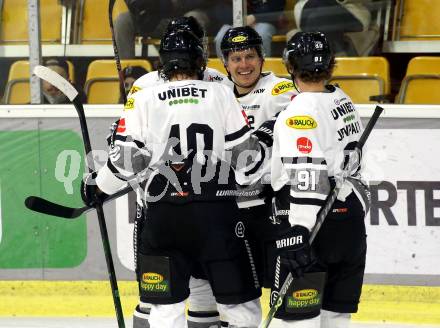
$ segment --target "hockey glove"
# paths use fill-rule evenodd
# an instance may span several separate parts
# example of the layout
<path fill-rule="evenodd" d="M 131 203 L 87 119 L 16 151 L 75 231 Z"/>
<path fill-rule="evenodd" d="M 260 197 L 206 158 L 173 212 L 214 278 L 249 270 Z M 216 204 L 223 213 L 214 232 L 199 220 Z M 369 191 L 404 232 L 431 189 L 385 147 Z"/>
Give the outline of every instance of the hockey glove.
<path fill-rule="evenodd" d="M 95 207 L 97 203 L 103 203 L 108 196 L 107 194 L 103 192 L 97 187 L 96 182 L 97 172 L 92 172 L 87 175 L 81 182 L 81 196 L 84 204 L 90 207 Z"/>
<path fill-rule="evenodd" d="M 254 135 L 258 138 L 260 142 L 262 142 L 268 147 L 272 147 L 273 141 L 273 135 L 274 125 L 276 121 L 276 117 L 272 117 L 272 118 L 264 122 L 253 134 Z"/>
<path fill-rule="evenodd" d="M 289 231 L 276 240 L 276 246 L 280 257 L 281 263 L 287 266 L 294 277 L 299 278 L 303 276 L 305 271 L 313 264 L 313 262 L 309 240 L 309 236 L 310 234 L 307 228 L 299 225 L 295 225 L 289 229 Z"/>

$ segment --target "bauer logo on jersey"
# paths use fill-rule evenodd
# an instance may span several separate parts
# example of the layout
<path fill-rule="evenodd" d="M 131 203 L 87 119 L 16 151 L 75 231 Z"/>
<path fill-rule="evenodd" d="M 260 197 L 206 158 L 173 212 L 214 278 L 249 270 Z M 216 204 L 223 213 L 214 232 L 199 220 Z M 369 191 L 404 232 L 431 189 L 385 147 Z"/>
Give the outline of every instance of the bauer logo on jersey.
<path fill-rule="evenodd" d="M 162 275 L 157 273 L 149 272 L 145 273 L 143 273 L 142 278 L 145 283 L 153 284 L 157 284 L 162 282 L 164 279 Z"/>
<path fill-rule="evenodd" d="M 313 117 L 309 116 L 295 116 L 288 118 L 286 121 L 286 125 L 291 128 L 298 129 L 314 129 L 317 127 L 317 123 Z"/>
<path fill-rule="evenodd" d="M 297 147 L 298 151 L 302 153 L 307 154 L 311 152 L 313 147 L 312 143 L 309 138 L 303 137 L 301 137 L 297 139 Z"/>
<path fill-rule="evenodd" d="M 124 106 L 124 110 L 133 110 L 134 108 L 134 98 L 128 98 L 127 101 Z"/>
<path fill-rule="evenodd" d="M 284 81 L 277 83 L 272 90 L 272 95 L 274 95 L 274 96 L 282 94 L 293 89 L 293 82 L 287 81 Z"/>
<path fill-rule="evenodd" d="M 247 40 L 247 37 L 243 35 L 238 35 L 240 36 L 237 36 L 231 39 L 232 42 L 235 43 L 239 43 L 243 42 Z"/>

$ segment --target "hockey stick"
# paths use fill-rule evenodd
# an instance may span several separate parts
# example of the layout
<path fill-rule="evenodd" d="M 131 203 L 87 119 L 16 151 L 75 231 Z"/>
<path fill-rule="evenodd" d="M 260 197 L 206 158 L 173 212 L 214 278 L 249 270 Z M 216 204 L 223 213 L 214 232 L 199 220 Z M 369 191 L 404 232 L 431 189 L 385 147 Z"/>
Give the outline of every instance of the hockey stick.
<path fill-rule="evenodd" d="M 113 21 L 113 11 L 114 5 L 116 0 L 109 0 L 108 13 L 110 29 L 111 30 L 112 42 L 114 52 L 114 56 L 118 73 L 119 83 L 120 92 L 123 98 L 124 105 L 127 101 L 127 97 L 125 92 L 124 81 L 124 75 L 122 69 L 119 53 L 115 38 L 115 35 Z"/>
<path fill-rule="evenodd" d="M 316 223 L 310 235 L 310 243 L 311 245 L 316 236 L 325 219 L 332 207 L 344 182 L 358 163 L 352 155 L 350 157 L 343 170 L 342 175 L 336 185 L 327 196 L 324 204 L 317 215 Z M 280 290 L 270 309 L 266 318 L 259 328 L 267 328 L 272 320 L 276 312 L 283 302 L 283 299 L 293 281 L 293 277 L 290 271 Z M 376 106 L 373 114 L 360 138 L 355 147 L 353 153 L 357 153 L 361 151 L 365 143 L 383 110 L 381 106 Z"/>
<path fill-rule="evenodd" d="M 25 201 L 25 206 L 30 210 L 44 214 L 50 215 L 67 219 L 74 219 L 85 213 L 86 213 L 94 209 L 94 207 L 85 206 L 77 208 L 74 208 L 58 204 L 37 196 L 28 196 Z M 105 199 L 103 203 L 105 203 L 109 201 L 124 195 L 134 189 L 130 186 L 121 190 L 114 194 L 110 195 Z"/>
<path fill-rule="evenodd" d="M 65 79 L 55 72 L 44 66 L 36 66 L 34 69 L 34 74 L 58 88 L 61 92 L 65 94 L 73 104 L 78 114 L 83 138 L 85 153 L 87 156 L 91 151 L 91 146 L 83 105 L 78 95 L 78 91 Z M 116 278 L 108 235 L 102 204 L 97 203 L 96 208 L 101 235 L 110 283 L 117 320 L 119 328 L 125 328 L 125 325 Z M 89 172 L 93 172 L 94 170 L 93 160 L 88 162 Z"/>

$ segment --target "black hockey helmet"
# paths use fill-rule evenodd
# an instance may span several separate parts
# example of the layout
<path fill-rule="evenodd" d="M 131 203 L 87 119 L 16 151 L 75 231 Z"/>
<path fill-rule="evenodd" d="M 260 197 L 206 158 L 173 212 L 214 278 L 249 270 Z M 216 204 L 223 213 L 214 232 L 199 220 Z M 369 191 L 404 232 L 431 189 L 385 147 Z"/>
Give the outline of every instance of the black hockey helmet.
<path fill-rule="evenodd" d="M 167 29 L 166 33 L 168 33 L 174 30 L 187 30 L 195 34 L 200 39 L 204 38 L 205 34 L 205 32 L 203 28 L 196 18 L 192 16 L 183 16 L 181 17 L 175 18 L 170 21 L 167 27 Z"/>
<path fill-rule="evenodd" d="M 238 51 L 251 48 L 255 48 L 259 56 L 263 58 L 262 38 L 252 27 L 248 26 L 244 26 L 240 27 L 234 27 L 227 30 L 222 39 L 220 47 L 222 52 L 224 62 L 227 58 L 230 51 Z"/>
<path fill-rule="evenodd" d="M 290 38 L 284 51 L 283 58 L 286 63 L 290 63 L 297 71 L 316 72 L 321 72 L 329 69 L 333 58 L 333 55 L 328 41 L 324 33 L 318 32 L 298 32 Z"/>
<path fill-rule="evenodd" d="M 162 37 L 159 50 L 159 54 L 161 65 L 161 72 L 164 76 L 164 78 L 169 79 L 172 72 L 179 71 L 189 73 L 196 73 L 201 79 L 206 66 L 206 60 L 202 43 L 200 39 L 196 35 L 189 31 L 185 30 L 176 30 L 167 33 Z"/>

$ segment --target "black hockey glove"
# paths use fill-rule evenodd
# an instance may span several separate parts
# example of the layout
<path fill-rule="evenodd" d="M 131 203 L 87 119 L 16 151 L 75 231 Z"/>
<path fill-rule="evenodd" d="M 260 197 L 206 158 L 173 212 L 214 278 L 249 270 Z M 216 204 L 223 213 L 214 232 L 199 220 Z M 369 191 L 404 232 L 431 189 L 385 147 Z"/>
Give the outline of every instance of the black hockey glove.
<path fill-rule="evenodd" d="M 310 233 L 307 228 L 299 225 L 295 225 L 289 229 L 289 231 L 281 236 L 276 241 L 276 246 L 280 257 L 281 263 L 287 266 L 294 277 L 299 278 L 303 276 L 305 271 L 314 263 L 312 256 L 309 240 Z"/>
<path fill-rule="evenodd" d="M 261 124 L 261 126 L 254 132 L 253 133 L 259 140 L 259 141 L 264 143 L 267 147 L 272 147 L 273 143 L 273 135 L 274 125 L 276 121 L 276 117 L 272 117 L 272 118 L 268 120 Z"/>
<path fill-rule="evenodd" d="M 81 182 L 81 196 L 84 204 L 90 207 L 95 207 L 97 203 L 103 203 L 108 196 L 108 195 L 100 190 L 97 186 L 95 180 L 97 176 L 97 172 L 92 172 L 87 175 Z"/>

